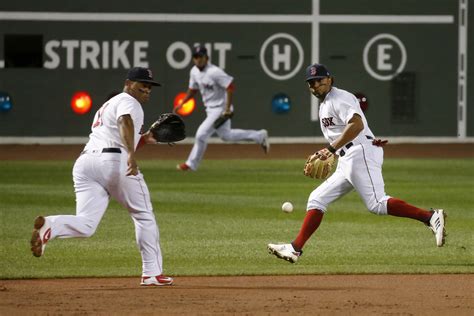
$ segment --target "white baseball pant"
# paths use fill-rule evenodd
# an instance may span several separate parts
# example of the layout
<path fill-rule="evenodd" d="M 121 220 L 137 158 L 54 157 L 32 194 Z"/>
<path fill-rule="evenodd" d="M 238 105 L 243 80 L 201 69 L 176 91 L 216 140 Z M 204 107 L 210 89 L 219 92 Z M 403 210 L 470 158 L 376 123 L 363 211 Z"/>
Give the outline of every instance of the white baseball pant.
<path fill-rule="evenodd" d="M 202 122 L 197 131 L 195 137 L 195 143 L 187 160 L 186 163 L 192 170 L 197 170 L 207 148 L 209 138 L 215 133 L 224 141 L 234 142 L 243 140 L 250 141 L 260 144 L 264 142 L 264 132 L 261 130 L 253 130 L 231 129 L 231 119 L 227 120 L 224 124 L 217 129 L 214 128 L 213 124 L 217 118 L 223 113 L 223 107 L 216 107 L 214 108 L 206 108 L 206 119 Z"/>
<path fill-rule="evenodd" d="M 128 210 L 135 224 L 136 239 L 142 258 L 143 268 L 142 276 L 156 276 L 162 274 L 162 256 L 159 241 L 159 232 L 153 211 L 148 188 L 141 173 L 136 176 L 125 176 L 127 165 L 127 154 L 123 149 L 121 153 L 102 153 L 100 149 L 80 155 L 73 168 L 73 176 L 76 198 L 76 215 L 63 215 L 46 217 L 51 221 L 51 238 L 89 237 L 94 234 L 107 208 L 110 196 L 114 198 Z"/>
<path fill-rule="evenodd" d="M 344 156 L 339 158 L 337 168 L 333 174 L 310 194 L 307 205 L 307 210 L 318 209 L 324 212 L 327 210 L 328 205 L 354 189 L 358 192 L 368 210 L 373 213 L 380 215 L 387 215 L 387 202 L 390 197 L 384 192 L 384 182 L 382 174 L 383 154 L 383 148 L 372 145 L 369 139 L 368 141 L 361 144 L 355 144 L 348 150 Z"/>

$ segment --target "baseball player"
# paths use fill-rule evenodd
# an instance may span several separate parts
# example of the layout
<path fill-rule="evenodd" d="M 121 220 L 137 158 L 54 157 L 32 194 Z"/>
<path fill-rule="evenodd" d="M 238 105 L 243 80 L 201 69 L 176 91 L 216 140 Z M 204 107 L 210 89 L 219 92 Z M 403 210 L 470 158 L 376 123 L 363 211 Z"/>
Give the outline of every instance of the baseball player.
<path fill-rule="evenodd" d="M 151 133 L 140 134 L 144 119 L 143 105 L 149 100 L 152 86 L 161 86 L 152 79 L 152 73 L 149 69 L 136 67 L 129 70 L 124 87 L 123 92 L 106 101 L 95 115 L 88 142 L 73 166 L 73 178 L 76 197 L 76 215 L 38 216 L 35 220 L 31 243 L 31 249 L 34 256 L 39 257 L 43 255 L 47 243 L 55 238 L 89 237 L 94 234 L 107 208 L 111 196 L 127 209 L 134 222 L 137 242 L 142 258 L 142 274 L 141 285 L 146 286 L 172 285 L 173 279 L 162 274 L 162 255 L 159 243 L 159 232 L 153 211 L 148 188 L 137 165 L 135 151 L 140 145 L 157 143 Z"/>
<path fill-rule="evenodd" d="M 306 69 L 306 79 L 310 92 L 320 100 L 319 114 L 321 129 L 329 145 L 317 153 L 326 157 L 333 155 L 339 156 L 337 167 L 333 174 L 310 194 L 307 204 L 307 212 L 299 233 L 290 244 L 268 244 L 269 253 L 294 264 L 298 259 L 306 242 L 319 226 L 328 207 L 331 203 L 354 189 L 356 190 L 370 212 L 379 215 L 390 215 L 415 219 L 425 224 L 433 231 L 437 246 L 442 247 L 445 241 L 445 212 L 441 209 L 425 210 L 409 204 L 399 199 L 386 195 L 384 188 L 384 181 L 382 175 L 383 153 L 382 145 L 386 142 L 375 138 L 371 130 L 355 96 L 346 91 L 333 86 L 334 80 L 325 66 L 320 64 L 313 64 Z"/>
<path fill-rule="evenodd" d="M 233 78 L 218 67 L 210 63 L 208 58 L 207 49 L 203 46 L 196 46 L 193 51 L 193 61 L 195 65 L 190 72 L 189 88 L 185 97 L 174 109 L 175 113 L 190 99 L 196 94 L 199 89 L 206 109 L 206 119 L 202 122 L 197 131 L 195 137 L 195 143 L 186 162 L 177 165 L 177 169 L 183 171 L 191 170 L 196 171 L 204 155 L 207 145 L 208 140 L 215 132 L 223 141 L 239 141 L 244 140 L 253 141 L 261 145 L 265 153 L 269 153 L 270 147 L 267 130 L 258 130 L 231 129 L 231 122 L 230 118 L 233 112 L 232 97 L 234 90 Z M 222 116 L 229 118 L 222 125 L 216 128 L 214 125 L 215 121 Z"/>

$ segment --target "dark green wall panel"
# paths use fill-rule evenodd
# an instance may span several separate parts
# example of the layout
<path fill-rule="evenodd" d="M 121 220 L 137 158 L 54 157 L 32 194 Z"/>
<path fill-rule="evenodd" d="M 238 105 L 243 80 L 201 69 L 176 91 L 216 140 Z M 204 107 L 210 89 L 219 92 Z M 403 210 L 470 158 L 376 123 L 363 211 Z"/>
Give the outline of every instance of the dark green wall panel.
<path fill-rule="evenodd" d="M 240 128 L 267 128 L 273 136 L 321 136 L 319 123 L 310 120 L 310 97 L 304 79 L 304 68 L 316 60 L 311 60 L 311 23 L 237 23 L 115 22 L 13 21 L 0 19 L 0 60 L 5 60 L 4 35 L 25 34 L 42 34 L 44 45 L 53 40 L 95 41 L 101 45 L 105 42 L 111 45 L 112 41 L 148 42 L 147 60 L 157 79 L 164 86 L 154 90 L 150 103 L 145 106 L 147 125 L 161 113 L 170 111 L 174 96 L 187 88 L 190 64 L 180 69 L 173 68 L 166 59 L 167 50 L 173 42 L 184 42 L 188 47 L 196 43 L 230 43 L 232 47 L 226 51 L 226 71 L 234 77 L 236 85 L 234 126 Z M 458 1 L 415 1 L 407 0 L 392 2 L 371 0 L 349 1 L 320 0 L 320 14 L 345 14 L 354 16 L 358 14 L 383 15 L 442 15 L 454 17 L 454 23 L 323 23 L 319 24 L 320 62 L 324 62 L 336 77 L 336 86 L 354 92 L 363 92 L 369 99 L 369 108 L 366 115 L 375 134 L 391 136 L 457 136 Z M 74 69 L 66 69 L 66 49 L 60 48 L 61 65 L 54 69 L 30 68 L 0 68 L 0 91 L 10 92 L 15 106 L 9 113 L 0 113 L 0 136 L 86 136 L 95 111 L 110 92 L 122 89 L 126 69 L 121 66 L 116 69 L 92 69 L 89 64 L 86 69 L 79 68 L 80 50 L 74 50 Z M 230 6 L 226 1 L 157 1 L 139 6 L 121 0 L 93 3 L 82 1 L 69 2 L 51 1 L 41 3 L 34 1 L 0 3 L 0 11 L 113 12 L 136 13 L 249 14 L 300 14 L 307 17 L 312 11 L 312 1 L 239 1 Z M 392 114 L 392 81 L 381 81 L 371 76 L 364 67 L 363 52 L 368 41 L 379 34 L 389 34 L 397 37 L 406 48 L 407 60 L 403 71 L 414 75 L 414 117 L 407 121 L 397 121 Z M 303 50 L 302 66 L 293 77 L 284 80 L 276 80 L 265 73 L 260 62 L 260 51 L 263 43 L 270 37 L 279 33 L 288 34 L 297 39 Z M 91 112 L 82 116 L 73 115 L 69 104 L 71 95 L 77 90 L 87 90 L 95 102 Z M 292 109 L 286 114 L 272 113 L 271 98 L 278 93 L 286 93 L 292 101 Z M 474 111 L 469 106 L 474 98 L 474 79 L 467 80 L 468 113 L 468 136 L 474 136 Z M 205 114 L 199 97 L 198 110 L 186 119 L 190 134 L 194 134 Z M 468 44 L 468 78 L 474 78 L 474 46 L 472 39 Z M 471 5 L 468 24 L 470 37 L 474 34 L 473 7 Z M 299 60 L 296 48 L 291 42 L 292 70 Z M 373 48 L 368 56 L 372 67 L 376 64 L 376 52 Z M 394 45 L 388 50 L 395 61 L 400 58 Z M 288 40 L 279 40 L 278 50 L 289 44 Z M 218 64 L 217 50 L 213 49 L 213 62 Z M 133 56 L 131 45 L 126 54 L 131 61 Z M 272 48 L 271 44 L 266 54 L 267 61 Z M 178 53 L 175 57 L 180 60 L 183 56 Z"/>

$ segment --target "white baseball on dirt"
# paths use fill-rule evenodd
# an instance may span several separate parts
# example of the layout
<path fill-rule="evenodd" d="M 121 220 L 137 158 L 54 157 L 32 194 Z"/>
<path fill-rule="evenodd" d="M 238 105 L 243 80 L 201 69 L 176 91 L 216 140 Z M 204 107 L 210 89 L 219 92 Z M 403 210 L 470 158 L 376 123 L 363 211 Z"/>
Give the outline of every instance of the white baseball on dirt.
<path fill-rule="evenodd" d="M 282 211 L 288 213 L 292 212 L 293 210 L 293 206 L 291 202 L 284 202 L 282 205 Z"/>

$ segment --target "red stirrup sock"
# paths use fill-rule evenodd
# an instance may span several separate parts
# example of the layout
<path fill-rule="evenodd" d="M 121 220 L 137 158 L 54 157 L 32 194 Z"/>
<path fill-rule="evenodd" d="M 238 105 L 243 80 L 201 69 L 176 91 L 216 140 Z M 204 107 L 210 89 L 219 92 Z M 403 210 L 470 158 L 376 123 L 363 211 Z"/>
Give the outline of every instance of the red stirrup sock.
<path fill-rule="evenodd" d="M 299 233 L 295 240 L 292 243 L 293 247 L 296 251 L 300 251 L 303 247 L 306 242 L 316 230 L 319 226 L 322 220 L 324 213 L 317 209 L 312 209 L 307 211 L 306 215 Z"/>
<path fill-rule="evenodd" d="M 390 198 L 387 202 L 387 210 L 389 215 L 400 217 L 405 217 L 415 219 L 425 223 L 429 222 L 432 215 L 432 212 L 418 208 L 403 201 L 396 198 Z"/>

